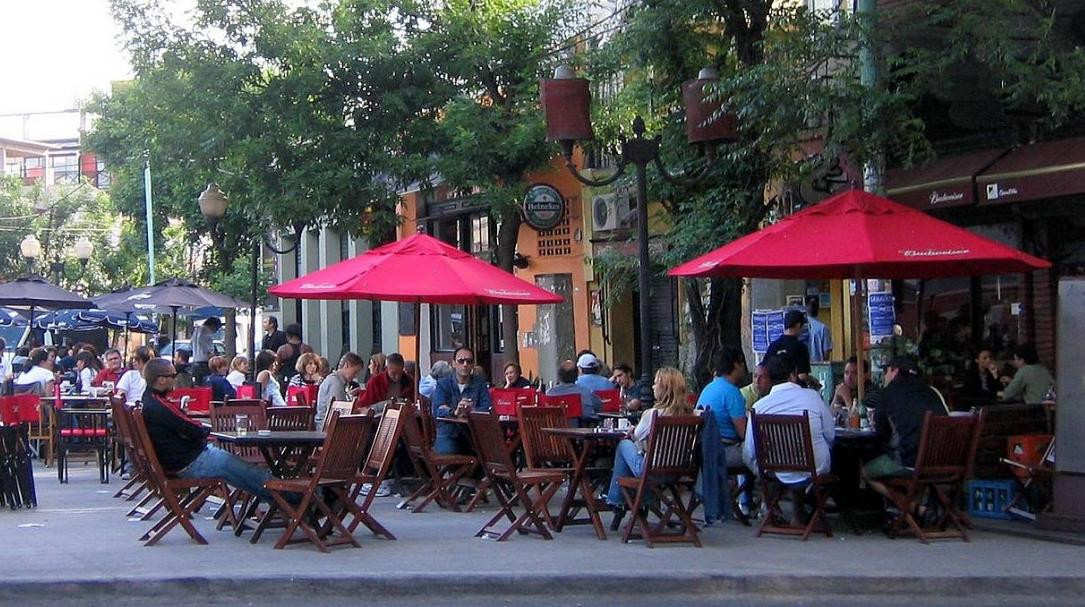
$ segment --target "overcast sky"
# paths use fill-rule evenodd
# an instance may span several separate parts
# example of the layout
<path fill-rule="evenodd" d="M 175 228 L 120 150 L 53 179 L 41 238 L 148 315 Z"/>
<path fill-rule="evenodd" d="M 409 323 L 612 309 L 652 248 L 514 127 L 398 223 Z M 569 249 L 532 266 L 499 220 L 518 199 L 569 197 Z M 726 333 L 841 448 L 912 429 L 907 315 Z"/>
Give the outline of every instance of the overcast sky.
<path fill-rule="evenodd" d="M 76 107 L 77 101 L 87 99 L 94 89 L 108 91 L 110 81 L 130 78 L 127 56 L 118 40 L 119 29 L 110 16 L 108 0 L 0 0 L 0 37 L 5 47 L 5 58 L 0 63 L 0 114 L 54 111 Z M 78 127 L 77 117 L 30 117 L 29 138 L 40 139 L 60 137 Z M 23 122 L 21 118 L 0 116 L 0 135 L 23 138 Z"/>

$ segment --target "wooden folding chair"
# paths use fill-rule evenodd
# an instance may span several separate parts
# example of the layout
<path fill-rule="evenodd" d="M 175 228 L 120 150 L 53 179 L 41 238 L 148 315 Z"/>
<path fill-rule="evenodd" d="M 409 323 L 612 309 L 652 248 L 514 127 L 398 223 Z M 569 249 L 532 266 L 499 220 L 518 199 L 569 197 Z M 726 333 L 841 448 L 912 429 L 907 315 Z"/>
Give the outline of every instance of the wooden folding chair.
<path fill-rule="evenodd" d="M 890 499 L 900 512 L 889 525 L 889 536 L 894 537 L 906 530 L 912 533 L 924 544 L 931 539 L 956 538 L 969 541 L 966 529 L 971 523 L 959 507 L 964 491 L 964 483 L 970 477 L 985 417 L 985 410 L 977 416 L 934 416 L 930 411 L 925 416 L 915 464 L 910 477 L 882 479 L 888 491 Z M 936 517 L 927 517 L 929 524 L 921 525 L 923 518 L 918 511 L 928 501 L 930 507 L 939 509 Z M 937 501 L 926 499 L 929 495 Z"/>
<path fill-rule="evenodd" d="M 267 429 L 274 431 L 310 431 L 314 429 L 315 408 L 306 406 L 295 405 L 284 407 L 270 407 L 266 409 Z"/>
<path fill-rule="evenodd" d="M 452 492 L 461 478 L 475 467 L 477 459 L 471 456 L 450 454 L 446 455 L 437 454 L 424 438 L 422 418 L 426 413 L 420 411 L 412 405 L 404 405 L 400 410 L 403 417 L 403 436 L 407 451 L 417 475 L 422 485 L 397 505 L 398 510 L 408 508 L 417 513 L 422 511 L 431 501 L 435 501 L 441 507 L 457 512 L 461 511 Z"/>
<path fill-rule="evenodd" d="M 403 427 L 403 413 L 400 408 L 389 406 L 384 411 L 367 457 L 348 492 L 335 487 L 331 488 L 339 497 L 344 510 L 344 515 L 348 513 L 353 517 L 348 528 L 352 534 L 359 524 L 363 524 L 375 535 L 380 535 L 390 540 L 396 540 L 395 536 L 379 523 L 369 511 L 381 483 L 387 479 Z"/>
<path fill-rule="evenodd" d="M 166 516 L 149 529 L 140 539 L 148 546 L 155 544 L 179 523 L 183 527 L 193 541 L 199 544 L 207 544 L 206 540 L 196 529 L 192 522 L 192 515 L 198 511 L 210 496 L 217 495 L 223 499 L 229 517 L 233 519 L 232 498 L 223 478 L 183 479 L 167 475 L 159 461 L 141 412 L 137 410 L 131 412 L 135 451 L 136 456 L 141 460 L 148 475 L 148 479 L 160 496 L 166 509 Z"/>
<path fill-rule="evenodd" d="M 292 479 L 271 479 L 264 484 L 274 500 L 266 516 L 281 516 L 286 528 L 273 548 L 282 549 L 289 543 L 294 543 L 294 533 L 300 529 L 305 536 L 296 541 L 311 541 L 321 552 L 328 552 L 329 546 L 345 544 L 361 547 L 351 532 L 342 522 L 343 509 L 338 504 L 355 481 L 373 420 L 372 414 L 343 416 L 333 411 L 327 425 L 327 439 L 317 458 L 315 471 L 311 476 Z M 339 498 L 332 505 L 326 495 L 318 494 L 318 488 L 324 488 L 324 492 L 333 492 Z M 300 494 L 301 498 L 296 504 L 285 498 L 287 492 Z M 264 527 L 258 529 L 251 541 L 256 543 Z M 320 515 L 327 520 L 322 525 L 316 522 Z"/>
<path fill-rule="evenodd" d="M 575 468 L 576 456 L 570 443 L 566 438 L 546 432 L 543 428 L 568 428 L 568 420 L 562 407 L 527 406 L 518 408 L 518 419 L 521 438 L 528 470 L 551 470 L 562 473 L 565 481 L 571 481 Z M 581 481 L 583 496 L 591 495 L 591 481 L 587 469 Z M 543 503 L 543 514 L 549 526 L 554 527 L 547 505 Z M 574 514 L 570 514 L 570 519 L 575 518 Z M 570 486 L 569 491 L 576 490 Z"/>
<path fill-rule="evenodd" d="M 632 518 L 626 523 L 621 542 L 626 543 L 635 536 L 635 529 L 639 528 L 639 534 L 651 548 L 656 542 L 667 543 L 686 542 L 701 548 L 697 527 L 691 517 L 695 498 L 693 489 L 699 469 L 698 442 L 703 419 L 699 416 L 656 416 L 648 438 L 642 472 L 639 477 L 619 478 L 619 486 Z M 657 497 L 661 506 L 667 507 L 659 515 L 659 522 L 653 525 L 649 524 L 646 511 L 652 496 Z M 679 518 L 677 530 L 670 530 L 670 521 L 675 516 Z M 690 497 L 683 501 L 682 490 L 688 490 Z"/>
<path fill-rule="evenodd" d="M 210 410 L 210 420 L 212 431 L 219 432 L 236 432 L 237 428 L 236 415 L 248 415 L 250 433 L 267 428 L 267 408 L 258 401 L 254 404 L 232 404 L 239 402 L 235 400 L 229 404 L 219 405 L 212 404 Z M 259 504 L 258 499 L 239 488 L 234 488 L 231 494 L 232 502 L 239 508 L 235 519 L 244 524 L 235 525 L 234 532 L 238 537 L 246 528 L 245 523 L 255 512 Z M 265 458 L 258 448 L 253 446 L 242 446 L 232 443 L 217 443 L 221 448 L 234 454 L 246 462 L 263 467 L 267 465 Z M 221 530 L 228 521 L 227 517 L 219 516 L 217 528 Z"/>
<path fill-rule="evenodd" d="M 324 423 L 324 430 L 327 431 L 331 416 L 333 412 L 337 412 L 342 416 L 352 415 L 355 409 L 355 405 L 354 401 L 333 401 L 330 405 Z"/>
<path fill-rule="evenodd" d="M 55 413 L 52 404 L 40 399 L 39 395 L 38 411 L 39 415 L 36 423 L 29 424 L 28 433 L 28 439 L 34 450 L 36 457 L 44 462 L 46 467 L 53 466 L 55 450 Z M 40 386 L 35 383 L 28 386 L 32 388 Z M 37 394 L 41 389 L 31 392 Z"/>
<path fill-rule="evenodd" d="M 559 471 L 537 470 L 528 470 L 518 473 L 510 456 L 497 415 L 485 412 L 471 412 L 468 418 L 469 426 L 479 451 L 481 461 L 492 481 L 492 488 L 501 509 L 476 533 L 475 537 L 496 537 L 497 541 L 504 541 L 515 531 L 522 534 L 537 533 L 545 539 L 553 539 L 551 534 L 544 523 L 541 512 L 563 482 L 565 475 Z M 504 532 L 499 532 L 493 528 L 502 517 L 507 517 L 511 523 Z M 513 508 L 517 506 L 524 508 L 524 513 L 516 518 Z M 529 494 L 532 489 L 538 490 L 539 497 L 533 500 Z"/>
<path fill-rule="evenodd" d="M 129 481 L 112 496 L 115 498 L 124 498 L 129 502 L 148 489 L 146 476 L 141 467 L 137 467 L 129 415 L 122 399 L 111 399 L 111 406 L 113 423 L 116 440 L 120 443 L 126 460 L 132 463 L 133 468 Z"/>
<path fill-rule="evenodd" d="M 830 474 L 819 474 L 815 458 L 808 411 L 803 411 L 802 415 L 752 415 L 753 438 L 755 447 L 764 504 L 767 511 L 756 533 L 756 538 L 765 533 L 788 535 L 799 535 L 804 542 L 816 526 L 820 525 L 826 536 L 831 538 L 832 534 L 825 516 L 825 504 L 828 497 L 826 486 L 838 479 Z M 779 503 L 784 494 L 783 487 L 772 487 L 774 481 L 780 485 L 812 492 L 814 499 L 814 512 L 806 525 L 799 527 L 778 519 Z M 807 476 L 807 481 L 797 485 L 780 482 L 778 476 L 783 473 L 800 473 Z"/>

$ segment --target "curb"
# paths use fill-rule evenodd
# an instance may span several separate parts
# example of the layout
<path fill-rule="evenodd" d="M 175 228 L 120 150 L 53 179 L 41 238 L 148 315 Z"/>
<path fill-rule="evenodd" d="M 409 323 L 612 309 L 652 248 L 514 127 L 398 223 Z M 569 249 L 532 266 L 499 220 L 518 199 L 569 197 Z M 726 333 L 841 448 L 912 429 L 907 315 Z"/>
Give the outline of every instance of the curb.
<path fill-rule="evenodd" d="M 221 577 L 119 578 L 108 580 L 14 580 L 0 583 L 0 602 L 30 599 L 41 601 L 81 596 L 85 598 L 185 596 L 188 603 L 205 598 L 252 597 L 254 592 L 265 596 L 300 597 L 363 596 L 404 597 L 493 596 L 513 587 L 520 596 L 588 595 L 611 594 L 615 595 L 692 596 L 890 596 L 1080 596 L 1085 593 L 1085 577 L 1038 577 L 950 576 L 928 577 L 878 576 L 752 575 L 743 576 L 676 574 L 652 578 L 623 574 L 559 575 L 537 574 L 490 574 L 472 575 L 469 580 L 457 575 L 414 574 L 341 577 L 252 577 L 243 579 Z"/>

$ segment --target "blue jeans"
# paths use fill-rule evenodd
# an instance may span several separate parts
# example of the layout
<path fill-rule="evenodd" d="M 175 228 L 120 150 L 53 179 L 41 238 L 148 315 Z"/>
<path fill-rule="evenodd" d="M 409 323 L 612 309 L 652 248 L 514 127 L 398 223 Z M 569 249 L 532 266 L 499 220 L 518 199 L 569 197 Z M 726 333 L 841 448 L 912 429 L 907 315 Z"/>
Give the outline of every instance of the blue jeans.
<path fill-rule="evenodd" d="M 219 477 L 224 479 L 228 484 L 241 489 L 262 499 L 270 500 L 271 496 L 263 485 L 271 476 L 269 471 L 253 464 L 246 462 L 235 455 L 208 443 L 198 457 L 176 476 L 180 478 L 194 479 Z"/>
<path fill-rule="evenodd" d="M 633 441 L 626 439 L 620 442 L 616 450 L 612 475 L 607 495 L 607 503 L 613 506 L 621 506 L 625 505 L 619 485 L 619 479 L 625 477 L 639 477 L 643 469 L 644 459 L 644 454 L 639 452 Z"/>

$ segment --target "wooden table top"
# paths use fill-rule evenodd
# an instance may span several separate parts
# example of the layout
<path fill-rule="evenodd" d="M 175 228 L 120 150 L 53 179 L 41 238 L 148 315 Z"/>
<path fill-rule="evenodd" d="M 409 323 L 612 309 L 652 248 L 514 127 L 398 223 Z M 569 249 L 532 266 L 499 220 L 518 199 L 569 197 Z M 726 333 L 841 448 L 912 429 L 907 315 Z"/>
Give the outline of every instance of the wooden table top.
<path fill-rule="evenodd" d="M 222 441 L 242 445 L 322 445 L 326 438 L 326 433 L 322 431 L 272 431 L 262 435 L 255 430 L 239 436 L 236 432 L 212 432 L 211 436 L 215 437 Z"/>
<path fill-rule="evenodd" d="M 576 439 L 612 439 L 610 440 L 626 438 L 627 434 L 625 431 L 611 430 L 605 430 L 601 428 L 572 428 L 568 427 L 554 428 L 548 427 L 543 429 L 544 432 Z"/>

